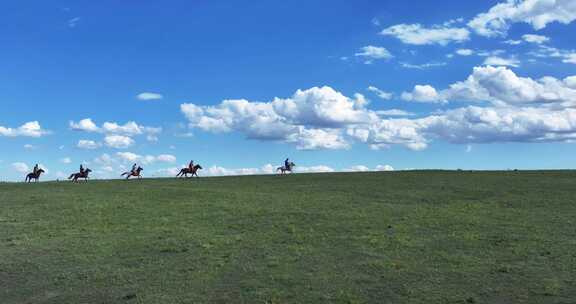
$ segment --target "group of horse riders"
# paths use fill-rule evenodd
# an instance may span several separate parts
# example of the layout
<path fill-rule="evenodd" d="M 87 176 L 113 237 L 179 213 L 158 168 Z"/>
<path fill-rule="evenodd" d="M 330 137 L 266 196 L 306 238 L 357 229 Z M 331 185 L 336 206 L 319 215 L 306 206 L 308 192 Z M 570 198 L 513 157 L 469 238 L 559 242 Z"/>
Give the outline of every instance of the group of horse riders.
<path fill-rule="evenodd" d="M 183 175 L 187 177 L 187 174 L 192 174 L 192 176 L 197 175 L 197 170 L 203 167 L 194 164 L 194 160 L 191 160 L 186 168 L 182 169 L 177 176 Z M 80 164 L 79 173 L 71 175 L 70 180 L 74 177 L 73 181 L 77 181 L 78 178 L 82 178 L 87 179 L 89 174 L 92 170 L 84 168 L 83 164 Z M 134 163 L 130 171 L 125 173 L 121 176 L 127 175 L 127 179 L 131 176 L 135 176 L 140 177 L 140 171 L 143 169 L 136 164 L 138 163 Z M 277 169 L 283 172 L 284 174 L 287 170 L 291 172 L 294 165 L 294 163 L 290 162 L 289 158 L 286 158 L 284 162 L 284 166 Z M 28 176 L 38 180 L 40 173 L 45 171 L 40 169 L 38 164 L 35 164 L 34 168 L 32 173 L 28 175 Z"/>

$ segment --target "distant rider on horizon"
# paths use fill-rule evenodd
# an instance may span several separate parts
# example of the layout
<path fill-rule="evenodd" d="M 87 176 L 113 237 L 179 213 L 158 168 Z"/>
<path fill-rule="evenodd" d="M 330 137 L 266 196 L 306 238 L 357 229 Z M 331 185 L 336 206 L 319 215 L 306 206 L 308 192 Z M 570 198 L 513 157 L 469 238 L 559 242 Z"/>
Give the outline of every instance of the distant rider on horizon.
<path fill-rule="evenodd" d="M 39 169 L 39 165 L 37 164 L 36 163 L 33 169 L 33 173 L 35 177 L 36 176 Z"/>
<path fill-rule="evenodd" d="M 132 174 L 135 174 L 136 173 L 137 165 L 138 164 L 134 163 L 131 170 Z"/>
<path fill-rule="evenodd" d="M 194 163 L 194 162 L 195 161 L 191 160 L 188 166 L 188 168 L 190 171 L 191 172 L 193 171 Z"/>
<path fill-rule="evenodd" d="M 79 168 L 80 172 L 79 170 L 80 175 L 84 175 L 84 168 L 82 164 L 80 164 L 80 170 Z"/>
<path fill-rule="evenodd" d="M 289 158 L 286 158 L 285 162 L 284 160 L 284 165 L 286 169 L 290 169 L 290 163 Z"/>

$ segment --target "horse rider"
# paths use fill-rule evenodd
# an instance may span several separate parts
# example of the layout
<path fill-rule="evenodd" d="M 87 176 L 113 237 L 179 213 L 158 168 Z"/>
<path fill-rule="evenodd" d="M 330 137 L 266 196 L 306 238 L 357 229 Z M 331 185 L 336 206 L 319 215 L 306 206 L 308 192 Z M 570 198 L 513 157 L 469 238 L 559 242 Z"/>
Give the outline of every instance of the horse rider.
<path fill-rule="evenodd" d="M 33 169 L 33 174 L 36 175 L 37 175 L 37 173 L 39 170 L 39 165 L 37 164 L 36 163 Z"/>
<path fill-rule="evenodd" d="M 194 162 L 195 161 L 191 160 L 188 166 L 188 168 L 190 171 L 191 172 L 193 171 L 194 163 Z"/>
<path fill-rule="evenodd" d="M 289 158 L 286 158 L 285 162 L 284 160 L 284 165 L 286 169 L 290 169 L 290 163 Z"/>
<path fill-rule="evenodd" d="M 79 170 L 80 175 L 84 176 L 82 175 L 84 175 L 84 170 L 85 170 L 82 164 L 80 164 L 80 172 Z"/>
<path fill-rule="evenodd" d="M 134 163 L 131 170 L 132 174 L 135 174 L 137 169 L 137 165 L 138 164 Z"/>

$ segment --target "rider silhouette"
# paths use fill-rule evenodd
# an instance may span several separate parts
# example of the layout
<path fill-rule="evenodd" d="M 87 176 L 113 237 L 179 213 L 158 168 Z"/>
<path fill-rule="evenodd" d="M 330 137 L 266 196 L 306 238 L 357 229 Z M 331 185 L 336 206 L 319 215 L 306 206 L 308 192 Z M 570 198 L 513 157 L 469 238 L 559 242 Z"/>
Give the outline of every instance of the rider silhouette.
<path fill-rule="evenodd" d="M 188 167 L 190 171 L 192 171 L 194 166 L 194 162 L 195 161 L 191 160 Z"/>
<path fill-rule="evenodd" d="M 84 173 L 84 168 L 82 164 L 80 166 L 80 170 L 79 172 L 82 176 Z"/>
<path fill-rule="evenodd" d="M 132 167 L 132 168 L 131 172 L 134 173 L 136 173 L 137 165 L 135 162 Z"/>
<path fill-rule="evenodd" d="M 36 175 L 39 169 L 39 165 L 37 164 L 36 163 L 33 169 L 33 174 Z"/>
<path fill-rule="evenodd" d="M 286 169 L 290 169 L 290 167 L 289 158 L 286 158 L 285 162 L 284 160 L 284 165 Z"/>

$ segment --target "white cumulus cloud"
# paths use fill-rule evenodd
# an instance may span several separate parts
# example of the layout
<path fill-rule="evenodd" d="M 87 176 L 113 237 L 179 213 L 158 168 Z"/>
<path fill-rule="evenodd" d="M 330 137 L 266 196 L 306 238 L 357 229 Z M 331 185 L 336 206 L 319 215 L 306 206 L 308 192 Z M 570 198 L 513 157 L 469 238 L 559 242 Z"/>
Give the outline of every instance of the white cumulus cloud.
<path fill-rule="evenodd" d="M 528 34 L 526 34 L 522 36 L 522 38 L 523 40 L 530 43 L 541 44 L 549 41 L 551 39 L 547 37 L 542 35 Z"/>
<path fill-rule="evenodd" d="M 14 162 L 16 163 L 12 163 L 12 168 L 16 171 L 20 173 L 25 174 L 30 173 L 31 171 L 30 167 L 25 163 L 21 162 Z"/>
<path fill-rule="evenodd" d="M 24 124 L 19 127 L 15 128 L 6 127 L 0 126 L 0 136 L 13 137 L 23 136 L 24 137 L 40 137 L 46 135 L 50 133 L 49 131 L 43 129 L 38 121 L 32 121 Z"/>
<path fill-rule="evenodd" d="M 474 51 L 470 49 L 458 49 L 457 51 L 456 49 L 456 54 L 460 55 L 461 56 L 469 56 L 474 54 Z"/>
<path fill-rule="evenodd" d="M 392 166 L 388 165 L 379 165 L 376 167 L 376 171 L 395 171 L 395 170 Z"/>
<path fill-rule="evenodd" d="M 403 43 L 415 45 L 429 45 L 433 44 L 446 45 L 452 42 L 463 42 L 469 39 L 470 32 L 465 28 L 461 28 L 439 25 L 428 28 L 426 28 L 419 24 L 398 24 L 385 29 L 381 33 L 381 35 L 393 36 L 401 40 Z"/>
<path fill-rule="evenodd" d="M 369 64 L 373 62 L 375 60 L 383 59 L 384 60 L 390 59 L 394 57 L 386 48 L 382 47 L 374 46 L 370 45 L 361 48 L 360 52 L 356 53 L 355 56 L 360 57 L 362 57 L 365 61 L 365 63 Z"/>
<path fill-rule="evenodd" d="M 172 163 L 176 162 L 176 158 L 174 155 L 166 154 L 161 154 L 163 155 L 159 155 L 156 157 L 157 161 L 161 162 Z"/>
<path fill-rule="evenodd" d="M 131 138 L 126 136 L 118 135 L 109 135 L 104 138 L 104 142 L 106 146 L 113 148 L 120 149 L 125 149 L 131 147 L 136 142 Z"/>
<path fill-rule="evenodd" d="M 101 144 L 96 142 L 92 140 L 79 140 L 77 144 L 77 147 L 81 149 L 92 150 L 101 147 Z"/>
<path fill-rule="evenodd" d="M 401 96 L 402 99 L 407 101 L 426 102 L 442 102 L 442 100 L 435 88 L 429 85 L 416 85 L 412 92 L 403 92 Z"/>
<path fill-rule="evenodd" d="M 516 58 L 510 57 L 512 58 L 505 58 L 494 56 L 490 56 L 492 57 L 487 57 L 484 61 L 484 65 L 502 66 L 520 67 L 520 62 Z"/>
<path fill-rule="evenodd" d="M 576 1 L 572 0 L 508 0 L 492 7 L 488 12 L 479 14 L 467 24 L 478 34 L 486 37 L 505 36 L 510 28 L 511 24 L 521 22 L 530 24 L 534 29 L 539 30 L 545 28 L 549 23 L 556 22 L 564 24 L 568 24 L 576 19 Z"/>

